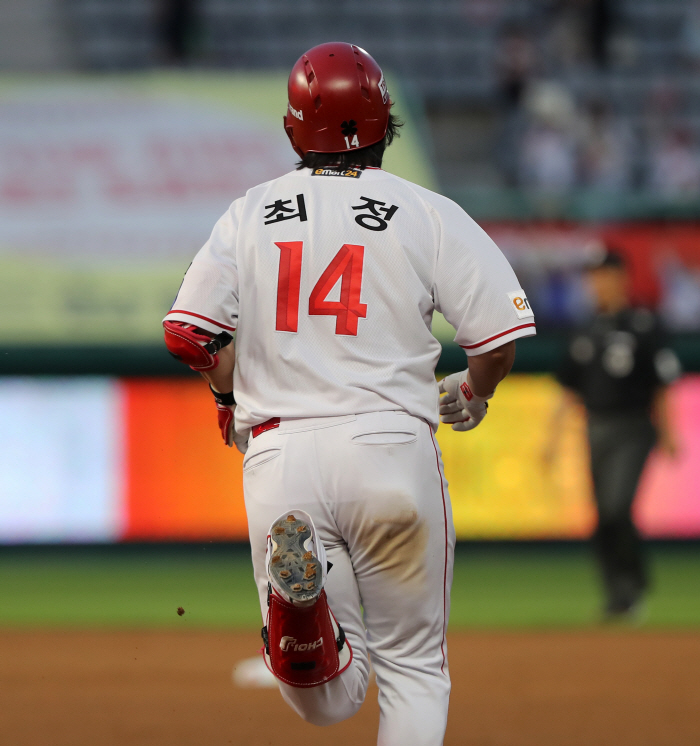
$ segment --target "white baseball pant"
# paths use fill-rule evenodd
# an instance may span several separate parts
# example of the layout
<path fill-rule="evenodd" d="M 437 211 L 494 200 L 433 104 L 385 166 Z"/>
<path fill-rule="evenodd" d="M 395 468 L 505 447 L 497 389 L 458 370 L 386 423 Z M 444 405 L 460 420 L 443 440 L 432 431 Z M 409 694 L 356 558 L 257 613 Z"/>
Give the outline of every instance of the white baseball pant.
<path fill-rule="evenodd" d="M 450 687 L 445 636 L 448 620 L 455 537 L 450 502 L 440 452 L 429 424 L 398 410 L 339 417 L 282 419 L 279 426 L 252 438 L 244 462 L 244 489 L 255 577 L 265 620 L 268 580 L 265 563 L 266 538 L 271 522 L 284 512 L 298 507 L 310 513 L 333 567 L 325 585 L 330 607 L 345 631 L 355 656 L 349 668 L 330 683 L 310 689 L 296 688 L 280 683 L 282 697 L 303 719 L 318 725 L 330 725 L 352 716 L 364 701 L 369 677 L 368 652 L 376 672 L 379 691 L 380 719 L 378 742 L 381 746 L 439 746 L 444 740 Z"/>

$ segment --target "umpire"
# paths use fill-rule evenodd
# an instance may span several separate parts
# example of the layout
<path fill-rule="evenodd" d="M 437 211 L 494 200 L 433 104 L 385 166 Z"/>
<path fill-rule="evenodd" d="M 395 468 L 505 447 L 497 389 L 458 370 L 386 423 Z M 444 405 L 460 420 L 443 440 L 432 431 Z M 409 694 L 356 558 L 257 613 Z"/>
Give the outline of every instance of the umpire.
<path fill-rule="evenodd" d="M 555 415 L 548 454 L 551 459 L 560 432 L 564 414 L 569 407 L 582 405 L 586 410 L 591 469 L 598 520 L 594 541 L 606 596 L 604 615 L 607 620 L 635 618 L 649 583 L 639 535 L 632 518 L 632 507 L 639 480 L 648 456 L 655 444 L 671 457 L 677 450 L 667 411 L 667 386 L 680 375 L 680 365 L 673 351 L 664 346 L 662 333 L 656 316 L 647 309 L 632 306 L 629 295 L 629 274 L 621 254 L 607 248 L 584 271 L 597 311 L 591 321 L 573 336 L 556 377 L 565 390 Z"/>

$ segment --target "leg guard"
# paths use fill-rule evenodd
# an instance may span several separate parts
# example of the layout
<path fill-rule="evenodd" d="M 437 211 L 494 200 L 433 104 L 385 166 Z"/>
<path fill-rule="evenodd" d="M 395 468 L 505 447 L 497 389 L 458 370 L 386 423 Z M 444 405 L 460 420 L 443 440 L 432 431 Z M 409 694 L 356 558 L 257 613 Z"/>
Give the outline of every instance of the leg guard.
<path fill-rule="evenodd" d="M 330 681 L 347 668 L 352 658 L 352 652 L 343 631 L 328 607 L 324 586 L 328 569 L 325 550 L 309 515 L 300 509 L 279 517 L 272 525 L 268 534 L 267 555 L 267 568 L 269 580 L 267 623 L 262 630 L 265 660 L 272 673 L 283 682 L 296 687 L 315 687 Z"/>
<path fill-rule="evenodd" d="M 327 683 L 344 671 L 352 661 L 352 651 L 342 629 L 335 619 L 328 606 L 325 591 L 322 590 L 316 602 L 309 606 L 296 606 L 282 599 L 273 591 L 269 592 L 267 622 L 262 632 L 264 643 L 263 653 L 269 669 L 281 681 L 295 687 L 314 687 Z"/>

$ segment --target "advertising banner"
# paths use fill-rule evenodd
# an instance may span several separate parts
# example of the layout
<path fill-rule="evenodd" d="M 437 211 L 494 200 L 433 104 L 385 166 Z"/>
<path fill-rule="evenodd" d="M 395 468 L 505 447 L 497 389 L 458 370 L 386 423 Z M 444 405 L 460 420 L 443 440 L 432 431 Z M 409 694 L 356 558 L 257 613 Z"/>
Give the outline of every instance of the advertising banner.
<path fill-rule="evenodd" d="M 222 445 L 211 395 L 201 381 L 159 379 L 4 379 L 0 386 L 0 542 L 216 540 L 242 540 L 248 538 L 242 488 L 242 455 Z M 586 538 L 595 526 L 583 420 L 575 414 L 567 421 L 556 459 L 548 466 L 543 458 L 549 420 L 560 390 L 550 376 L 512 375 L 501 384 L 488 416 L 476 433 L 458 433 L 442 425 L 437 436 L 444 458 L 458 539 L 501 539 Z M 636 506 L 637 521 L 646 536 L 700 538 L 700 375 L 683 377 L 671 390 L 671 413 L 681 447 L 675 460 L 653 453 L 643 477 Z"/>
<path fill-rule="evenodd" d="M 161 343 L 160 321 L 170 306 L 189 263 L 228 206 L 250 188 L 293 170 L 297 160 L 281 124 L 287 105 L 287 78 L 281 73 L 140 73 L 127 75 L 36 78 L 0 76 L 0 311 L 13 316 L 13 323 L 0 328 L 0 344 L 79 343 L 89 345 Z M 390 171 L 432 188 L 435 184 L 416 127 L 408 126 L 385 160 Z M 410 121 L 410 112 L 402 106 L 400 90 L 391 82 L 392 97 L 403 118 Z"/>

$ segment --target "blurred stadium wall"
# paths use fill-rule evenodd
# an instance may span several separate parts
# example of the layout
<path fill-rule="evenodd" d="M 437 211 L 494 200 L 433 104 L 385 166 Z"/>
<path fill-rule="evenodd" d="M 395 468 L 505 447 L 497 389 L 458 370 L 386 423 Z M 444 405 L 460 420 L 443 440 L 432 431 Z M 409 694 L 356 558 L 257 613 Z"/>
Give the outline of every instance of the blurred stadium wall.
<path fill-rule="evenodd" d="M 440 428 L 460 538 L 583 538 L 593 523 L 581 420 L 571 419 L 557 467 L 545 473 L 540 457 L 548 416 L 558 392 L 550 375 L 570 330 L 591 311 L 578 271 L 597 239 L 611 240 L 630 259 L 636 300 L 661 312 L 688 374 L 673 390 L 673 413 L 681 436 L 682 454 L 674 463 L 655 455 L 644 477 L 637 518 L 647 536 L 700 537 L 700 222 L 700 15 L 691 0 L 629 0 L 564 3 L 492 0 L 428 3 L 381 0 L 353 3 L 130 0 L 0 0 L 0 306 L 7 321 L 0 332 L 0 542 L 245 539 L 239 456 L 220 446 L 207 390 L 164 353 L 160 325 L 189 262 L 226 206 L 250 186 L 291 170 L 295 161 L 279 122 L 285 107 L 285 70 L 312 44 L 341 37 L 366 47 L 391 74 L 391 94 L 408 125 L 387 156 L 386 169 L 451 196 L 481 223 L 509 256 L 537 313 L 538 337 L 519 342 L 516 374 L 499 389 L 498 403 L 476 439 L 462 438 Z M 463 368 L 464 354 L 452 344 L 452 329 L 438 316 L 433 331 L 443 344 L 442 372 Z M 212 490 L 203 499 L 188 475 L 205 462 Z"/>

